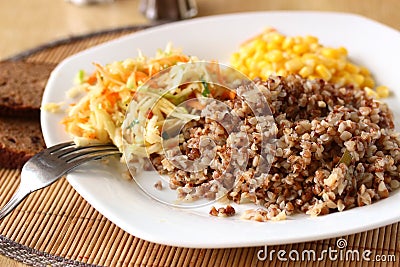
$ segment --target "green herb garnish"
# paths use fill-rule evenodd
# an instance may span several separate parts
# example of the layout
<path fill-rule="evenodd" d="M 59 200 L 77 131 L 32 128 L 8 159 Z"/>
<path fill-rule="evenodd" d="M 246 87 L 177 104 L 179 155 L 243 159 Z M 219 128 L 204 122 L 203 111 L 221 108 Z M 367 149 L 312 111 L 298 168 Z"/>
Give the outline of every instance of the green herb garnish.
<path fill-rule="evenodd" d="M 210 94 L 209 86 L 207 82 L 206 81 L 202 79 L 202 84 L 204 88 L 203 92 L 202 90 L 202 95 L 205 97 L 209 96 Z"/>
<path fill-rule="evenodd" d="M 85 75 L 85 71 L 83 70 L 79 70 L 75 77 L 75 83 L 78 84 L 82 84 L 84 83 Z"/>

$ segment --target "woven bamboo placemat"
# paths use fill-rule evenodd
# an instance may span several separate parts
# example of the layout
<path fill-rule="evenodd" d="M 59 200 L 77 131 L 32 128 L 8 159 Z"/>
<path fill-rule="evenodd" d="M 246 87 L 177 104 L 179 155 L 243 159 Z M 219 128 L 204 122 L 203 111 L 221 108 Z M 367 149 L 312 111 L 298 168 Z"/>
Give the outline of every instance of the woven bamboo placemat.
<path fill-rule="evenodd" d="M 269 251 L 276 250 L 272 257 L 263 258 L 264 247 L 258 247 L 223 249 L 193 249 L 167 246 L 148 242 L 127 233 L 108 220 L 87 203 L 68 183 L 64 178 L 49 187 L 31 194 L 18 208 L 0 223 L 0 253 L 17 260 L 33 266 L 225 266 L 307 266 L 311 265 L 320 266 L 400 266 L 400 222 L 385 227 L 352 235 L 318 241 L 267 247 Z M 146 27 L 126 27 L 57 41 L 17 55 L 11 60 L 24 60 L 34 62 L 58 63 L 65 58 L 75 53 L 103 42 L 140 30 Z M 19 170 L 0 169 L 0 206 L 4 205 L 18 187 L 20 174 Z M 339 242 L 346 242 L 343 252 L 353 252 L 354 258 L 348 253 L 337 253 L 338 259 L 322 253 L 331 250 L 339 250 Z M 316 252 L 317 259 L 307 258 L 307 252 Z M 363 260 L 361 256 L 368 250 L 372 253 L 366 256 L 370 261 Z M 280 249 L 286 253 L 282 256 L 286 261 L 279 258 L 277 253 Z M 358 261 L 355 253 L 359 253 L 360 258 Z M 322 255 L 324 260 L 317 260 Z"/>

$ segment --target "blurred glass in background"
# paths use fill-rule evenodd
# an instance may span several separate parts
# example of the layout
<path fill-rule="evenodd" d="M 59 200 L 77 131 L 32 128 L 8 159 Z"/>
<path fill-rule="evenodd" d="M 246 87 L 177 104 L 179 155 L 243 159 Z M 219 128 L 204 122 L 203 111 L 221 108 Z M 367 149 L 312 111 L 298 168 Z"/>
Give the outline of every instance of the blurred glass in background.
<path fill-rule="evenodd" d="M 188 19 L 196 16 L 198 12 L 197 7 L 195 0 L 141 0 L 139 7 L 140 12 L 145 15 L 148 19 L 153 20 L 175 20 Z"/>

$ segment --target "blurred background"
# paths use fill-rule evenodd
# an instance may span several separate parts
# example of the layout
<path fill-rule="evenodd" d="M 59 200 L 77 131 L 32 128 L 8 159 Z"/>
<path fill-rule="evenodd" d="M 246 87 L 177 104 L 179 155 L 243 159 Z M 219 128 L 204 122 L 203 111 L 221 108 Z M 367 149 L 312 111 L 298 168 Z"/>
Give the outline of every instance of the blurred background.
<path fill-rule="evenodd" d="M 97 0 L 104 3 L 94 4 L 83 4 L 86 0 L 0 0 L 0 60 L 45 43 L 63 38 L 119 27 L 137 25 L 147 25 L 154 22 L 139 11 L 140 0 Z M 400 0 L 394 0 L 282 0 L 194 0 L 198 9 L 197 17 L 245 11 L 288 10 L 311 10 L 349 12 L 359 14 L 370 18 L 400 30 Z M 173 0 L 160 0 L 164 2 Z"/>

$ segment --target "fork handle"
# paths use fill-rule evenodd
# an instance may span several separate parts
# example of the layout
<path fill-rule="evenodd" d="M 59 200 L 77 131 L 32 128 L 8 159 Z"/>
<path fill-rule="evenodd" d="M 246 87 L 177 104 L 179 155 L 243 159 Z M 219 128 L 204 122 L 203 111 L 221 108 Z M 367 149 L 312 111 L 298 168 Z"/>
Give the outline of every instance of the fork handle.
<path fill-rule="evenodd" d="M 20 187 L 19 187 L 10 200 L 4 206 L 0 211 L 0 220 L 1 220 L 6 216 L 19 204 L 30 194 L 30 191 L 26 191 L 26 188 L 25 190 Z"/>

